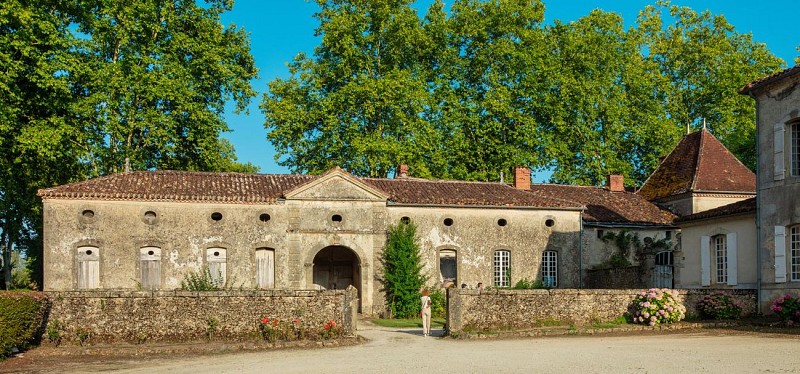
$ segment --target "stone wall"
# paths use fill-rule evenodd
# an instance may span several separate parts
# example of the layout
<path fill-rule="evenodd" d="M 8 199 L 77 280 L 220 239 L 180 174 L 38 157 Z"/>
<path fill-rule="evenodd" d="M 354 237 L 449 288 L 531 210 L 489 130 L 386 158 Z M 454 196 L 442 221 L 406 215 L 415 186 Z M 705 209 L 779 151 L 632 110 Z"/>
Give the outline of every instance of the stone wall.
<path fill-rule="evenodd" d="M 315 291 L 311 290 L 219 291 L 196 292 L 186 291 L 170 291 L 138 292 L 134 291 L 46 292 L 52 303 L 48 319 L 48 334 L 58 330 L 63 342 L 68 343 L 93 343 L 187 341 L 203 339 L 238 340 L 259 338 L 259 321 L 262 316 L 287 322 L 297 318 L 305 330 L 313 333 L 321 331 L 326 321 L 333 320 L 338 325 L 344 325 L 343 333 L 348 334 L 356 331 L 357 291 L 351 287 L 346 290 Z"/>
<path fill-rule="evenodd" d="M 591 269 L 586 271 L 585 287 L 591 289 L 621 289 L 635 287 L 639 287 L 643 288 L 647 285 L 641 280 L 643 279 L 641 266 L 630 266 L 632 267 L 621 268 L 599 269 Z"/>
<path fill-rule="evenodd" d="M 452 289 L 448 291 L 448 309 L 447 322 L 448 332 L 500 330 L 521 330 L 556 324 L 571 324 L 582 325 L 613 320 L 623 315 L 631 302 L 641 290 L 635 289 L 613 290 L 592 290 L 564 289 L 542 290 L 468 290 Z M 726 290 L 743 304 L 743 314 L 748 315 L 756 313 L 756 295 L 754 290 Z M 717 290 L 679 290 L 688 313 L 697 314 L 695 306 L 702 296 Z"/>

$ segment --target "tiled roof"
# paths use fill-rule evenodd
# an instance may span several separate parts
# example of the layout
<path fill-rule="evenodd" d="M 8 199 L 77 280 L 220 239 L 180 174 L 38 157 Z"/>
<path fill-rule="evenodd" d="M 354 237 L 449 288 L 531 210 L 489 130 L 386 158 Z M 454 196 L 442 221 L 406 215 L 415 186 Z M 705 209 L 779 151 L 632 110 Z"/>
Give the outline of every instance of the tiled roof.
<path fill-rule="evenodd" d="M 287 190 L 313 179 L 313 176 L 299 175 L 271 175 L 235 173 L 187 172 L 183 171 L 136 171 L 105 176 L 70 184 L 39 190 L 38 195 L 45 198 L 158 201 L 245 203 L 273 203 Z"/>
<path fill-rule="evenodd" d="M 760 78 L 749 83 L 742 88 L 738 93 L 744 94 L 748 94 L 757 89 L 772 83 L 779 81 L 783 79 L 794 75 L 800 73 L 800 65 L 796 65 L 796 66 L 780 71 L 765 77 Z"/>
<path fill-rule="evenodd" d="M 110 175 L 80 182 L 39 190 L 38 196 L 45 198 L 152 201 L 243 203 L 255 203 L 270 204 L 282 197 L 284 193 L 319 177 L 304 175 L 283 175 L 166 171 L 140 171 Z M 502 206 L 578 209 L 582 207 L 579 203 L 557 199 L 546 199 L 514 188 L 504 183 L 428 180 L 412 178 L 390 179 L 358 178 L 362 181 L 388 194 L 391 202 L 410 204 Z"/>
<path fill-rule="evenodd" d="M 756 198 L 754 197 L 737 202 L 705 211 L 678 218 L 675 222 L 683 222 L 722 217 L 741 214 L 754 214 L 756 211 Z"/>
<path fill-rule="evenodd" d="M 671 225 L 676 216 L 669 212 L 658 207 L 637 194 L 626 192 L 612 192 L 606 188 L 598 187 L 563 185 L 551 184 L 532 184 L 530 193 L 549 198 L 557 198 L 579 202 L 587 207 L 582 216 L 585 222 L 611 223 L 629 223 L 651 225 Z"/>
<path fill-rule="evenodd" d="M 660 164 L 656 170 L 646 181 L 637 193 L 647 199 L 651 201 L 688 192 L 755 193 L 756 186 L 755 174 L 745 166 L 706 129 L 685 136 L 665 159 Z"/>
<path fill-rule="evenodd" d="M 542 197 L 515 188 L 507 184 L 492 182 L 476 182 L 433 180 L 428 180 L 413 178 L 385 179 L 364 178 L 365 182 L 371 184 L 390 195 L 390 201 L 402 204 L 464 205 L 491 206 L 545 207 L 552 208 L 581 208 L 582 204 L 562 199 Z"/>

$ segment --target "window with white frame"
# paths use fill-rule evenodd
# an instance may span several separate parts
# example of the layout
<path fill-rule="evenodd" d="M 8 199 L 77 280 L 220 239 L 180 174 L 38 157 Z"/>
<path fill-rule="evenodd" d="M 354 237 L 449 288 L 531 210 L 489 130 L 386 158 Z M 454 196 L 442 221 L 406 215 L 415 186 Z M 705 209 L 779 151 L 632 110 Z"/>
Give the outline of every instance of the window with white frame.
<path fill-rule="evenodd" d="M 727 239 L 726 235 L 717 235 L 712 237 L 712 241 L 714 254 L 716 267 L 715 278 L 716 283 L 727 283 L 728 277 L 727 245 Z"/>
<path fill-rule="evenodd" d="M 553 288 L 557 287 L 557 267 L 558 263 L 557 258 L 557 251 L 544 251 L 542 257 L 541 271 L 542 277 L 542 281 L 544 286 Z"/>
<path fill-rule="evenodd" d="M 795 225 L 790 228 L 790 242 L 791 270 L 791 281 L 800 281 L 800 225 Z"/>
<path fill-rule="evenodd" d="M 790 156 L 791 176 L 800 176 L 800 122 L 797 122 L 790 125 Z"/>
<path fill-rule="evenodd" d="M 510 252 L 506 250 L 500 250 L 494 252 L 494 285 L 497 287 L 510 287 L 510 275 L 509 271 L 510 263 Z"/>

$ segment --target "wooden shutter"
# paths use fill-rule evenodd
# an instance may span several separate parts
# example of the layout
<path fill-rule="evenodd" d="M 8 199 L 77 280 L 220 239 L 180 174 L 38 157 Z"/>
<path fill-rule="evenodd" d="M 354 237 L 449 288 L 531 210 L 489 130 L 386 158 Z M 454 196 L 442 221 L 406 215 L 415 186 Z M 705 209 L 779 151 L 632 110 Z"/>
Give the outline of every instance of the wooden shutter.
<path fill-rule="evenodd" d="M 726 235 L 727 247 L 727 261 L 728 268 L 727 270 L 728 276 L 727 285 L 737 285 L 738 265 L 737 240 L 737 233 L 730 233 Z"/>
<path fill-rule="evenodd" d="M 160 289 L 161 285 L 161 249 L 157 247 L 144 247 L 140 249 L 140 283 L 142 288 L 147 290 Z"/>
<path fill-rule="evenodd" d="M 776 123 L 773 130 L 774 138 L 773 150 L 774 154 L 774 180 L 783 180 L 785 176 L 785 158 L 784 151 L 785 127 L 783 123 Z"/>
<path fill-rule="evenodd" d="M 700 249 L 700 254 L 701 286 L 709 286 L 710 284 L 711 269 L 710 266 L 710 236 L 701 236 Z"/>
<path fill-rule="evenodd" d="M 226 282 L 226 267 L 227 257 L 225 248 L 208 248 L 207 251 L 207 259 L 206 257 L 208 268 L 212 279 L 219 287 L 225 286 Z"/>
<path fill-rule="evenodd" d="M 783 226 L 775 226 L 774 229 L 775 234 L 774 237 L 774 258 L 775 262 L 774 266 L 775 272 L 775 283 L 786 283 L 786 228 Z"/>
<path fill-rule="evenodd" d="M 274 250 L 269 248 L 258 248 L 256 251 L 256 261 L 257 269 L 256 267 L 257 286 L 260 288 L 274 288 L 275 269 L 274 262 Z"/>
<path fill-rule="evenodd" d="M 79 247 L 76 254 L 77 260 L 77 289 L 94 289 L 99 288 L 99 248 L 91 246 L 84 247 Z"/>

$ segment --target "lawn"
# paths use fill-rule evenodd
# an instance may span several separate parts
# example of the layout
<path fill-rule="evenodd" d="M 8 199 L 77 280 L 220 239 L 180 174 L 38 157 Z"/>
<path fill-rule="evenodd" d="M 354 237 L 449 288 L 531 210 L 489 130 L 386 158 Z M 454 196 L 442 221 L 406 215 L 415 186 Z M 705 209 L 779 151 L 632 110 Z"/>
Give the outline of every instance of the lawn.
<path fill-rule="evenodd" d="M 422 323 L 421 319 L 372 319 L 371 322 L 377 325 L 385 327 L 400 328 L 422 328 Z M 444 326 L 445 320 L 444 318 L 433 318 L 431 322 L 431 327 L 440 327 Z"/>

